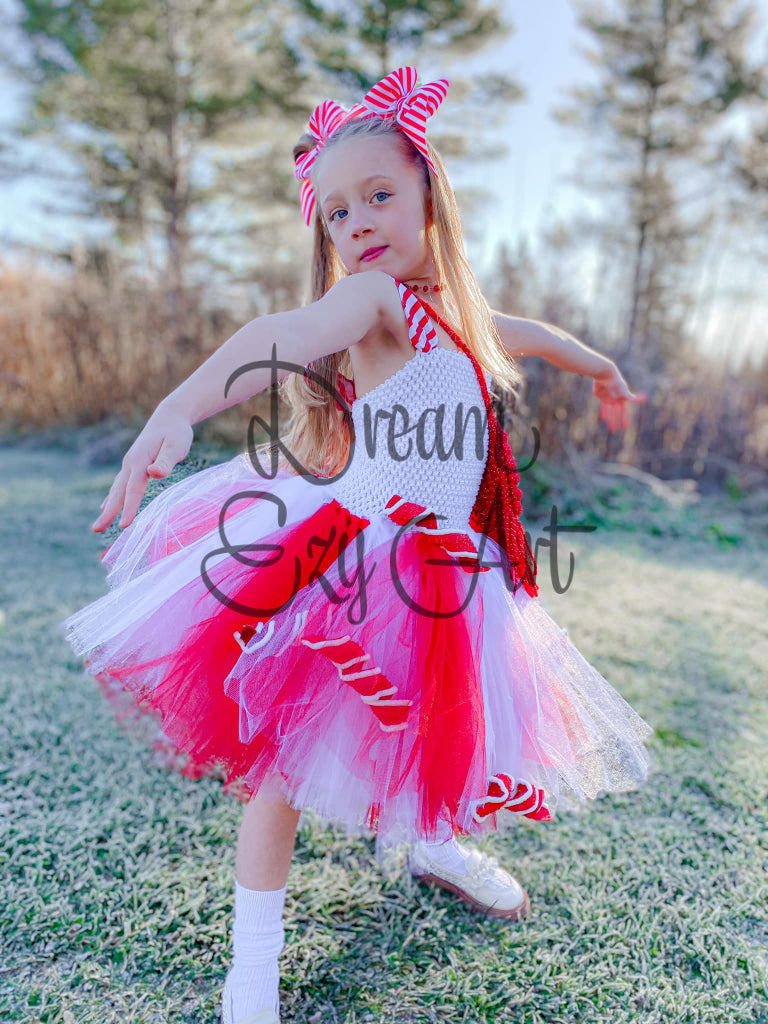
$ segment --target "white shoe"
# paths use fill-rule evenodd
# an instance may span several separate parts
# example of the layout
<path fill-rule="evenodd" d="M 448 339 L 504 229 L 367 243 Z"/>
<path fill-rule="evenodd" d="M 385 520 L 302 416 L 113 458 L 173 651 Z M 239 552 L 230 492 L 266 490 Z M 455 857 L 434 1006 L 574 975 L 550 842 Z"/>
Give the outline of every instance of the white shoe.
<path fill-rule="evenodd" d="M 419 840 L 409 848 L 408 862 L 411 873 L 419 880 L 439 886 L 454 893 L 474 908 L 489 915 L 518 920 L 525 918 L 529 912 L 530 904 L 528 893 L 511 874 L 499 866 L 497 859 L 489 856 L 476 849 L 471 850 L 465 860 L 466 874 L 450 870 L 432 859 L 424 842 Z"/>
<path fill-rule="evenodd" d="M 233 1017 L 230 987 L 230 974 L 228 973 L 225 980 L 222 997 L 222 1005 L 221 1024 L 280 1024 L 280 1019 L 277 1013 L 271 1008 L 260 1009 L 235 1021 Z"/>

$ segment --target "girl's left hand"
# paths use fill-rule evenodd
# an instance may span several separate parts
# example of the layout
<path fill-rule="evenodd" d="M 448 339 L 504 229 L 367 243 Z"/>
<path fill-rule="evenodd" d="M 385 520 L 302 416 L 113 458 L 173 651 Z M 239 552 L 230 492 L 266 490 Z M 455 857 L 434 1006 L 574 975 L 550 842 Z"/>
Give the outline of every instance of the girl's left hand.
<path fill-rule="evenodd" d="M 593 393 L 601 402 L 599 418 L 605 421 L 608 430 L 612 431 L 619 428 L 626 429 L 629 424 L 629 416 L 627 403 L 643 403 L 648 399 L 645 392 L 632 393 L 617 366 L 612 362 L 610 367 L 593 380 Z"/>

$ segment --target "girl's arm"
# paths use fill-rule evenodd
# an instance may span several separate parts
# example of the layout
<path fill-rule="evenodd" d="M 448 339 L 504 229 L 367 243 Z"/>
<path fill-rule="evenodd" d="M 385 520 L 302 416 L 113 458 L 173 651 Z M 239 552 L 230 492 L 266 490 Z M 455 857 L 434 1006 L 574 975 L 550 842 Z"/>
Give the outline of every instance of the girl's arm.
<path fill-rule="evenodd" d="M 257 318 L 244 325 L 180 385 L 162 401 L 161 405 L 183 416 L 194 424 L 260 393 L 272 383 L 272 365 L 256 367 L 241 374 L 227 389 L 227 383 L 233 372 L 255 363 L 271 364 L 273 344 L 276 348 L 275 359 L 292 366 L 276 369 L 275 376 L 280 380 L 319 358 L 354 346 L 381 320 L 392 284 L 392 278 L 378 270 L 343 278 L 320 299 L 306 306 Z"/>
<path fill-rule="evenodd" d="M 647 400 L 646 392 L 632 393 L 614 361 L 585 345 L 566 331 L 551 324 L 515 317 L 492 311 L 494 320 L 503 345 L 514 358 L 531 355 L 540 356 L 561 369 L 583 375 L 593 377 L 593 393 L 601 402 L 599 418 L 605 421 L 609 430 L 628 427 L 629 421 L 626 402 L 641 403 Z"/>
<path fill-rule="evenodd" d="M 120 527 L 129 526 L 138 510 L 150 477 L 163 478 L 189 453 L 193 439 L 192 425 L 257 394 L 269 386 L 273 380 L 272 351 L 275 347 L 275 359 L 291 365 L 275 370 L 274 376 L 279 380 L 320 357 L 351 347 L 384 319 L 386 308 L 392 304 L 393 279 L 383 271 L 372 271 L 343 278 L 319 300 L 303 307 L 254 319 L 241 328 L 160 403 L 128 451 L 91 530 L 102 533 L 122 508 Z M 227 383 L 235 372 L 254 363 L 261 364 L 238 375 L 228 388 Z"/>
<path fill-rule="evenodd" d="M 510 316 L 492 311 L 502 343 L 514 358 L 532 355 L 539 356 L 561 369 L 599 379 L 610 375 L 613 362 L 582 343 L 566 331 L 553 325 L 539 321 Z"/>

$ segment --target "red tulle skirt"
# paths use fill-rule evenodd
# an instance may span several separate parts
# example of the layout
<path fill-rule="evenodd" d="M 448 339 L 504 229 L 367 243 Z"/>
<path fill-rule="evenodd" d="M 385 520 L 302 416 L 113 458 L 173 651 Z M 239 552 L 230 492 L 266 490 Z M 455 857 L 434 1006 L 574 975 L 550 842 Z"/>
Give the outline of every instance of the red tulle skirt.
<path fill-rule="evenodd" d="M 260 476 L 244 453 L 162 490 L 103 554 L 110 591 L 61 623 L 68 641 L 124 719 L 127 710 L 150 714 L 157 722 L 156 744 L 173 753 L 186 776 L 215 775 L 242 800 L 263 787 L 353 833 L 375 829 L 381 852 L 400 842 L 481 831 L 523 819 L 549 821 L 560 802 L 570 807 L 605 792 L 630 790 L 646 779 L 651 766 L 646 744 L 653 730 L 584 658 L 537 599 L 507 585 L 495 543 L 470 529 L 460 534 L 440 530 L 428 511 L 394 494 L 384 513 L 364 519 L 338 503 L 331 483 L 282 471 L 271 481 Z"/>

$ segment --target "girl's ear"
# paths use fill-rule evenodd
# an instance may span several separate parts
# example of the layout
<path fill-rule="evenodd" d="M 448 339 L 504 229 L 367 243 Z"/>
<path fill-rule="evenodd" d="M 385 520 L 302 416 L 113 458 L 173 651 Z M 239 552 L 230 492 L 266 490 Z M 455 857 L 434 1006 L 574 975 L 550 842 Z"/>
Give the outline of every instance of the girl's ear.
<path fill-rule="evenodd" d="M 433 208 L 431 191 L 427 193 L 425 207 L 425 218 L 427 227 L 431 226 L 433 219 Z"/>

